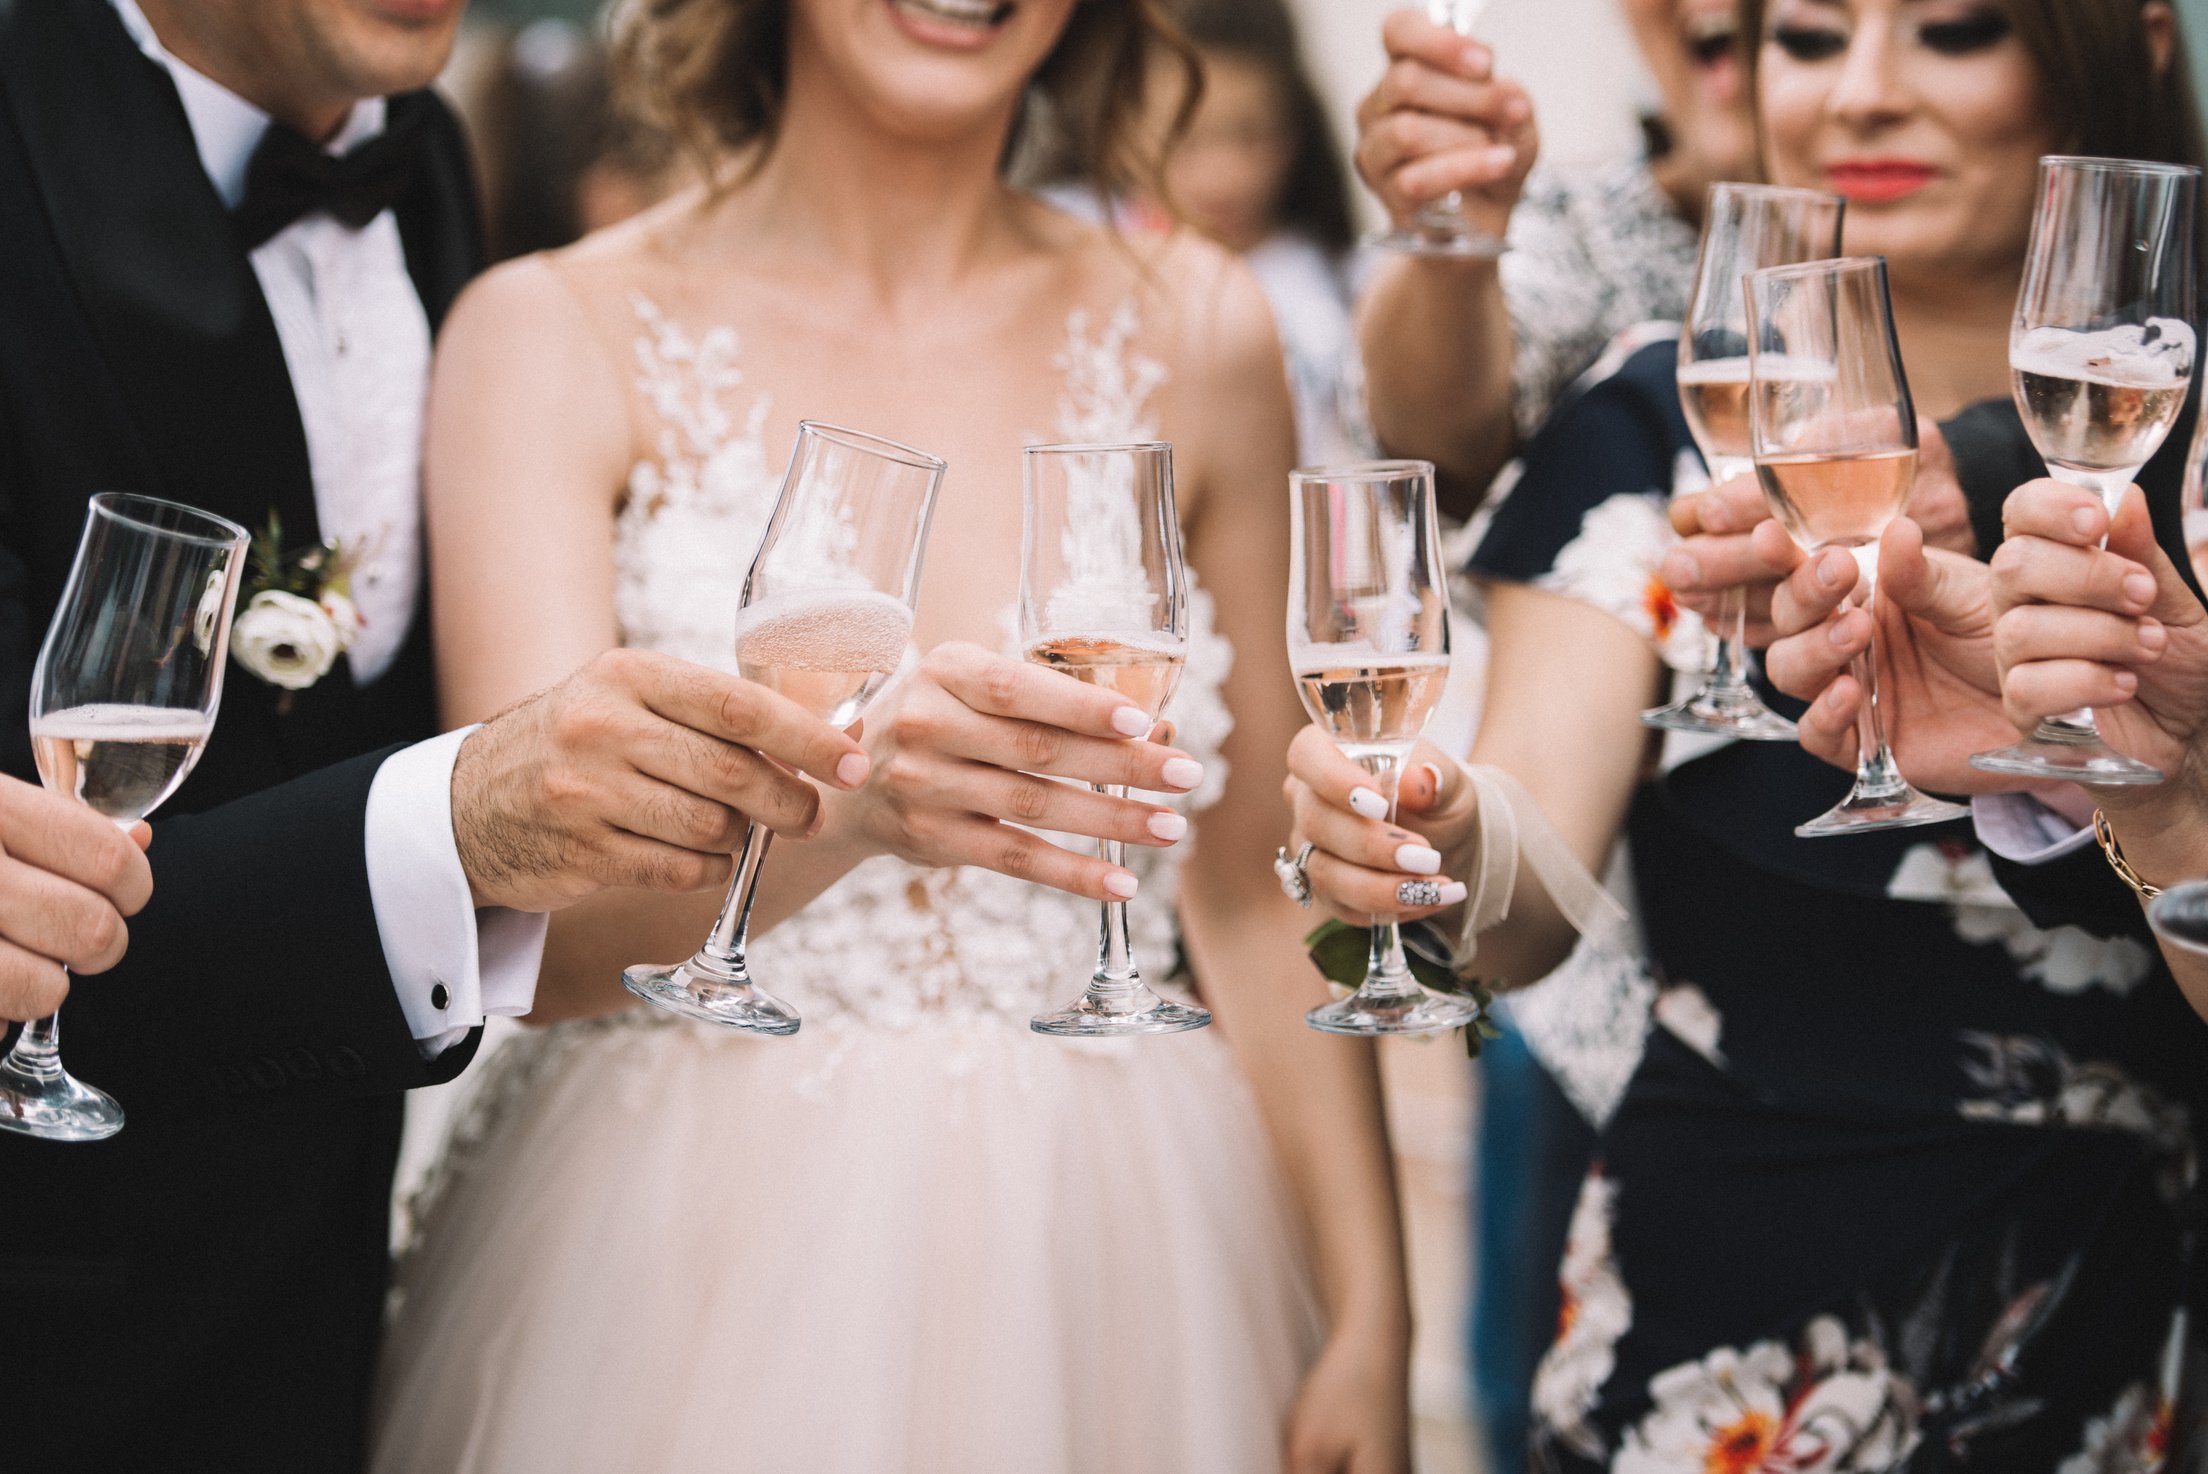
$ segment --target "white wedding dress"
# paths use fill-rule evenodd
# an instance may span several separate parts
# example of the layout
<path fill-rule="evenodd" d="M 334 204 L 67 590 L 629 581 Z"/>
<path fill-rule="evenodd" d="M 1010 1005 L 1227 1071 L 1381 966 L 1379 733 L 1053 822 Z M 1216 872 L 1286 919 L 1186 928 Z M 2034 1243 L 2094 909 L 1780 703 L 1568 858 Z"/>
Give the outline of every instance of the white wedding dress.
<path fill-rule="evenodd" d="M 1094 964 L 1095 904 L 978 869 L 928 870 L 876 857 L 753 945 L 756 974 L 803 1012 L 802 1032 L 777 1040 L 709 1029 L 646 1008 L 526 1033 L 493 1058 L 425 1191 L 379 1386 L 377 1473 L 451 1474 L 1273 1474 L 1286 1412 L 1319 1341 L 1319 1316 L 1296 1220 L 1247 1086 L 1219 1032 L 1081 1043 L 1033 1035 L 1029 1016 L 1071 1002 Z M 617 532 L 618 614 L 626 642 L 725 667 L 743 561 L 759 537 L 779 480 L 760 437 L 764 400 L 738 414 L 739 342 L 725 327 L 694 334 L 639 298 L 638 373 L 664 428 L 658 457 L 636 468 Z M 1055 439 L 1151 439 L 1147 406 L 1163 371 L 1130 352 L 1131 305 L 1099 324 L 1076 312 L 1057 366 L 1064 386 Z M 1233 656 L 1197 593 L 1191 659 L 1170 716 L 1210 777 L 1195 806 L 1215 798 L 1228 719 L 1219 686 Z M 1142 851 L 1132 925 L 1138 956 L 1155 979 L 1173 968 L 1176 851 Z"/>

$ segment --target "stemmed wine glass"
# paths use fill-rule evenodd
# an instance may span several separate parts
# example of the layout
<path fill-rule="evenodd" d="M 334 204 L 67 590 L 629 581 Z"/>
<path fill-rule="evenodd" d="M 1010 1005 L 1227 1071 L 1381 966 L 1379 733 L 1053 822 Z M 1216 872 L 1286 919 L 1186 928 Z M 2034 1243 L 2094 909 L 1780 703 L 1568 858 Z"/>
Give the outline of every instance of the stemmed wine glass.
<path fill-rule="evenodd" d="M 1415 745 L 1447 685 L 1450 665 L 1447 586 L 1442 573 L 1431 462 L 1383 461 L 1294 471 L 1291 477 L 1291 538 L 1287 632 L 1290 662 L 1306 710 L 1346 754 L 1371 773 L 1394 813 L 1400 764 Z M 1478 1006 L 1467 998 L 1429 992 L 1409 969 L 1397 921 L 1375 917 L 1366 975 L 1352 996 L 1312 1009 L 1305 1018 L 1314 1030 L 1351 1035 L 1418 1034 L 1463 1026 L 1478 1018 Z"/>
<path fill-rule="evenodd" d="M 851 725 L 900 665 L 908 648 L 927 533 L 946 462 L 925 452 L 873 435 L 810 421 L 801 423 L 779 496 L 747 575 L 735 630 L 735 650 L 743 677 L 777 692 L 832 726 Z M 750 822 L 736 861 L 731 885 L 711 936 L 687 962 L 671 966 L 636 965 L 622 973 L 628 991 L 662 1009 L 708 1023 L 770 1035 L 795 1034 L 801 1023 L 796 1009 L 754 984 L 747 963 L 748 926 L 758 875 L 773 835 L 764 825 Z"/>
<path fill-rule="evenodd" d="M 1021 580 L 1021 632 L 1027 660 L 1132 699 L 1155 725 L 1179 682 L 1188 641 L 1187 586 L 1168 443 L 1031 445 L 1023 456 L 1024 515 Z M 1131 951 L 1125 900 L 1106 900 L 1102 906 L 1097 966 L 1081 998 L 1063 1010 L 1033 1016 L 1031 1029 L 1050 1036 L 1097 1037 L 1180 1032 L 1210 1024 L 1209 1011 L 1162 998 L 1144 983 Z M 1100 840 L 1101 858 L 1117 866 L 1123 857 L 1120 841 Z M 1096 785 L 1099 792 L 1123 797 L 1122 786 Z"/>
<path fill-rule="evenodd" d="M 249 538 L 243 527 L 186 506 L 142 496 L 109 493 L 92 497 L 77 556 L 38 658 L 30 698 L 30 731 L 37 766 L 46 788 L 74 797 L 126 829 L 153 813 L 194 767 L 214 727 L 227 659 L 235 577 Z M 69 1075 L 58 1056 L 58 1012 L 26 1025 L 0 1068 L 0 1129 L 59 1142 L 101 1140 L 121 1130 L 125 1115 L 115 1099 Z"/>
<path fill-rule="evenodd" d="M 1709 186 L 1695 280 L 1679 340 L 1677 380 L 1682 407 L 1714 486 L 1753 471 L 1748 418 L 1749 358 L 1742 278 L 1751 270 L 1837 257 L 1844 204 L 1842 197 L 1818 191 L 1720 182 Z M 1701 686 L 1688 698 L 1641 714 L 1650 726 L 1759 740 L 1795 740 L 1795 724 L 1768 709 L 1746 679 L 1746 591 L 1735 588 L 1725 595 L 1712 628 L 1716 642 Z"/>
<path fill-rule="evenodd" d="M 2113 515 L 2123 490 L 2162 443 L 2181 411 L 2194 367 L 2194 221 L 2198 168 L 2124 160 L 2051 156 L 2042 160 L 2031 244 L 2010 337 L 2011 387 L 2030 436 L 2054 478 L 2095 491 Z M 2001 774 L 2104 784 L 2152 784 L 2164 778 L 2159 769 L 2117 753 L 2103 744 L 2090 708 L 2043 720 L 2027 740 L 1970 758 L 1973 767 Z"/>
<path fill-rule="evenodd" d="M 1859 562 L 1865 608 L 1874 601 L 1878 538 L 1909 501 L 1917 458 L 1917 423 L 1893 328 L 1884 257 L 1856 257 L 1759 270 L 1745 278 L 1751 365 L 1751 445 L 1757 474 L 1775 515 L 1806 552 L 1845 546 Z M 1902 776 L 1888 746 L 1877 685 L 1874 642 L 1853 664 L 1863 694 L 1858 717 L 1858 763 L 1854 786 L 1835 808 L 1795 829 L 1803 838 L 1926 824 L 1966 816 L 1968 809 L 1920 793 Z"/>
<path fill-rule="evenodd" d="M 1463 214 L 1463 196 L 1454 191 L 1421 207 L 1408 226 L 1382 231 L 1370 237 L 1369 244 L 1410 254 L 1475 259 L 1494 259 L 1509 249 L 1503 240 L 1469 225 Z M 1428 0 L 1427 11 L 1431 21 L 1469 39 L 1486 0 Z"/>

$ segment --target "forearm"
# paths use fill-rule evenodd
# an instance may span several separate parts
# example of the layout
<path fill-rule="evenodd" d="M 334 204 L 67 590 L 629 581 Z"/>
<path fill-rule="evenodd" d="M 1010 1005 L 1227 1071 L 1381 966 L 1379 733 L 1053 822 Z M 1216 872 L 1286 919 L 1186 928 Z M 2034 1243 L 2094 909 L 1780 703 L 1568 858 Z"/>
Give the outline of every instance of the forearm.
<path fill-rule="evenodd" d="M 1494 263 L 1402 259 L 1390 262 L 1378 272 L 1361 309 L 1359 327 L 1372 421 L 1380 442 L 1390 453 L 1432 460 L 1438 468 L 1443 508 L 1462 517 L 1476 508 L 1489 483 L 1516 450 L 1512 324 Z"/>
<path fill-rule="evenodd" d="M 1375 1053 L 1371 1045 L 1321 1034 L 1306 1027 L 1301 1014 L 1328 999 L 1327 986 L 1303 953 L 1299 940 L 1309 918 L 1274 891 L 1211 895 L 1199 881 L 1184 892 L 1182 919 L 1195 973 L 1247 1080 L 1305 1223 L 1332 1332 L 1407 1344 L 1409 1323 L 1402 1240 Z M 1202 860 L 1192 857 L 1188 874 L 1200 873 Z"/>

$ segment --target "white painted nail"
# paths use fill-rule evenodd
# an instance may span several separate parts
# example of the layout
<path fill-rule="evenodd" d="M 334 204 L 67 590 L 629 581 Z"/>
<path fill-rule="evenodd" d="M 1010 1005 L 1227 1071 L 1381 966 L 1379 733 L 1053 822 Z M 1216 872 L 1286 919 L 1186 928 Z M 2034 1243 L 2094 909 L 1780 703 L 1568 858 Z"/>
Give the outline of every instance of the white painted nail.
<path fill-rule="evenodd" d="M 1351 790 L 1348 801 L 1353 811 L 1361 816 L 1371 820 L 1384 822 L 1388 818 L 1389 806 L 1385 798 L 1378 792 L 1369 788 L 1359 787 Z"/>
<path fill-rule="evenodd" d="M 1469 891 L 1464 883 L 1452 880 L 1445 883 L 1442 888 L 1439 904 L 1449 906 L 1460 904 L 1466 900 Z"/>
<path fill-rule="evenodd" d="M 1175 812 L 1165 811 L 1152 814 L 1147 821 L 1147 827 L 1152 836 L 1165 842 L 1176 842 L 1185 836 L 1189 828 L 1187 818 Z"/>
<path fill-rule="evenodd" d="M 1162 774 L 1164 781 L 1171 787 L 1185 791 L 1196 789 L 1203 780 L 1204 770 L 1201 764 L 1190 758 L 1175 758 L 1169 760 L 1163 765 Z"/>
<path fill-rule="evenodd" d="M 1142 737 L 1149 733 L 1154 724 L 1140 708 L 1132 705 L 1124 705 L 1115 709 L 1111 718 L 1111 723 L 1115 731 L 1130 738 Z"/>
<path fill-rule="evenodd" d="M 1398 847 L 1394 856 L 1397 868 L 1405 872 L 1416 875 L 1433 875 L 1439 873 L 1442 857 L 1438 851 L 1422 844 L 1407 843 Z"/>
<path fill-rule="evenodd" d="M 1438 766 L 1430 762 L 1421 762 L 1415 766 L 1430 776 L 1431 789 L 1437 796 L 1441 788 L 1443 779 L 1442 773 Z"/>
<path fill-rule="evenodd" d="M 1135 876 L 1125 871 L 1114 871 L 1105 878 L 1103 885 L 1107 893 L 1115 899 L 1123 901 L 1132 899 L 1138 891 L 1138 882 Z"/>

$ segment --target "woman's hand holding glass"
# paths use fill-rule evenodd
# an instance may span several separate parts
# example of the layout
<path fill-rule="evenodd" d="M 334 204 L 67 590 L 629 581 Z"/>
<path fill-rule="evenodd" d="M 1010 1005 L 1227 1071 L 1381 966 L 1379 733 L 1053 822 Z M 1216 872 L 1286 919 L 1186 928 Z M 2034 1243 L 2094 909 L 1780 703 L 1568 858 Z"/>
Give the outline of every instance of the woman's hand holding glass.
<path fill-rule="evenodd" d="M 1355 167 L 1400 231 L 1412 230 L 1423 209 L 1453 194 L 1461 196 L 1462 213 L 1473 231 L 1500 241 L 1538 151 L 1538 133 L 1530 98 L 1519 84 L 1495 79 L 1491 49 L 1414 8 L 1390 13 L 1382 29 L 1390 66 L 1358 106 Z"/>
<path fill-rule="evenodd" d="M 1089 785 L 1112 785 L 1155 792 L 1186 793 L 1201 784 L 1204 769 L 1184 752 L 1144 738 L 1153 725 L 1136 702 L 1107 690 L 1071 681 L 1052 671 L 966 643 L 936 646 L 870 716 L 865 737 L 874 776 L 861 791 L 834 803 L 830 826 L 872 851 L 927 865 L 975 865 L 1095 900 L 1125 900 L 1137 890 L 1132 871 L 1051 841 L 1030 830 L 1155 847 L 1170 845 L 1188 833 L 1188 820 L 1164 805 L 1096 793 Z"/>
<path fill-rule="evenodd" d="M 1476 845 L 1475 790 L 1457 778 L 1457 764 L 1432 744 L 1421 740 L 1405 761 L 1398 780 L 1398 822 L 1389 823 L 1387 803 L 1368 770 L 1345 754 L 1324 729 L 1315 724 L 1302 729 L 1291 746 L 1284 794 L 1293 814 L 1291 854 L 1312 846 L 1305 868 L 1314 899 L 1339 920 L 1363 928 L 1376 916 L 1407 922 L 1435 917 L 1466 901 L 1466 885 L 1456 875 L 1470 872 L 1469 850 Z M 1403 887 L 1438 884 L 1437 904 L 1407 905 Z"/>

